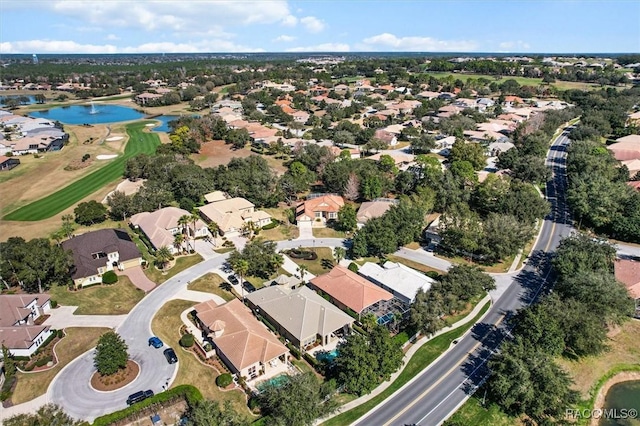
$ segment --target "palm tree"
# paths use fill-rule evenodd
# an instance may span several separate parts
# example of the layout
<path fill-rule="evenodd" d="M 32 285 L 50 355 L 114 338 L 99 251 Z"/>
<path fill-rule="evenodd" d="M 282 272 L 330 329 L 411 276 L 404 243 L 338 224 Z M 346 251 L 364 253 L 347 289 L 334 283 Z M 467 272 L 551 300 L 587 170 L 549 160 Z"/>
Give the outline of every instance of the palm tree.
<path fill-rule="evenodd" d="M 249 268 L 249 264 L 247 260 L 243 259 L 242 259 L 237 260 L 237 261 L 233 267 L 236 273 L 239 275 L 242 292 L 242 299 L 244 300 L 245 296 L 244 295 L 244 278 L 248 272 Z"/>
<path fill-rule="evenodd" d="M 174 236 L 174 240 L 173 244 L 174 246 L 178 251 L 178 253 L 181 253 L 183 251 L 184 235 L 182 234 L 177 234 Z"/>
<path fill-rule="evenodd" d="M 164 269 L 165 265 L 172 259 L 172 255 L 170 249 L 166 246 L 162 246 L 156 251 L 155 255 L 157 262 L 161 265 L 161 269 Z"/>
<path fill-rule="evenodd" d="M 334 250 L 334 255 L 338 264 L 339 264 L 341 260 L 345 258 L 346 254 L 346 250 L 342 247 L 336 247 Z"/>
<path fill-rule="evenodd" d="M 297 269 L 297 270 L 300 274 L 300 278 L 304 283 L 304 277 L 306 272 L 308 272 L 308 267 L 305 265 L 300 265 Z"/>
<path fill-rule="evenodd" d="M 195 250 L 196 229 L 196 224 L 198 220 L 200 220 L 199 212 L 198 210 L 194 208 L 191 213 L 190 217 L 190 221 L 192 224 L 193 228 L 193 232 L 192 236 L 193 240 L 193 250 Z"/>
<path fill-rule="evenodd" d="M 215 222 L 211 221 L 208 225 L 208 229 L 211 234 L 213 238 L 214 244 L 215 247 L 217 243 L 216 241 L 220 231 L 219 225 Z"/>
<path fill-rule="evenodd" d="M 188 225 L 190 221 L 190 216 L 188 215 L 183 215 L 178 219 L 177 223 L 182 229 L 182 233 L 187 235 L 187 246 L 189 246 L 188 241 Z"/>

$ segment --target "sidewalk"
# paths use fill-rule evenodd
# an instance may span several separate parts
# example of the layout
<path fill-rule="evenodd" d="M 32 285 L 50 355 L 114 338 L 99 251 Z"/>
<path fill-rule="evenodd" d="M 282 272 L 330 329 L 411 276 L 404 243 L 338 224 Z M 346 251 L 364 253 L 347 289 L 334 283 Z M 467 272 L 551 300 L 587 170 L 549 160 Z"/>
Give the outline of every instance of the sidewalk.
<path fill-rule="evenodd" d="M 221 297 L 212 293 L 184 289 L 179 292 L 174 296 L 172 298 L 173 300 L 177 299 L 181 299 L 190 301 L 201 302 L 212 300 L 219 305 L 226 303 L 224 299 Z"/>
<path fill-rule="evenodd" d="M 21 414 L 33 414 L 40 408 L 49 402 L 46 394 L 45 394 L 24 403 L 16 405 L 11 407 L 5 408 L 0 403 L 0 424 L 3 424 L 4 420 L 13 416 Z"/>
<path fill-rule="evenodd" d="M 480 311 L 487 301 L 492 300 L 487 294 L 474 308 L 467 316 L 450 326 L 444 328 L 429 337 L 424 337 L 418 340 L 404 355 L 402 368 L 397 371 L 391 376 L 389 380 L 384 382 L 370 393 L 354 400 L 340 407 L 336 413 L 321 419 L 316 420 L 314 425 L 318 425 L 327 420 L 362 404 L 370 400 L 378 395 L 388 388 L 400 375 L 411 358 L 421 346 L 438 336 L 470 322 Z M 424 369 L 405 384 L 393 394 L 387 398 L 391 398 L 396 393 L 400 392 L 415 381 L 419 377 L 426 372 L 441 358 L 447 355 L 450 349 L 446 349 L 439 357 L 434 360 Z M 469 330 L 459 338 L 462 339 L 471 329 Z M 359 420 L 351 424 L 354 425 L 358 424 Z M 366 414 L 373 412 L 374 408 Z"/>

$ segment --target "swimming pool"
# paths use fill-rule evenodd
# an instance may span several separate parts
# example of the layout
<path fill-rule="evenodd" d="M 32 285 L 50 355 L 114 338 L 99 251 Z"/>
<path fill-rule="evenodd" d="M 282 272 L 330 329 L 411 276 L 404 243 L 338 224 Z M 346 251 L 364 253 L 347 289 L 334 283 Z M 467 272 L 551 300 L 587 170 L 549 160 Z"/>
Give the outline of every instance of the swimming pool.
<path fill-rule="evenodd" d="M 334 349 L 330 351 L 321 351 L 316 353 L 315 356 L 318 361 L 323 362 L 327 361 L 326 362 L 330 363 L 334 361 L 338 354 L 339 353 L 337 349 Z"/>
<path fill-rule="evenodd" d="M 267 388 L 270 387 L 277 387 L 281 386 L 286 383 L 289 379 L 289 375 L 285 374 L 281 374 L 258 384 L 257 386 L 258 390 L 263 391 Z"/>

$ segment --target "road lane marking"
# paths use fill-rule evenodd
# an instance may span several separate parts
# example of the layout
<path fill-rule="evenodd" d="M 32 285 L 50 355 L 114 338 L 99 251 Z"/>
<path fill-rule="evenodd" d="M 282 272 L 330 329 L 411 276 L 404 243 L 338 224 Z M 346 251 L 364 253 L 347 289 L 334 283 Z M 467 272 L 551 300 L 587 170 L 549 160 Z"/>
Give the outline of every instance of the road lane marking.
<path fill-rule="evenodd" d="M 463 358 L 438 379 L 438 381 L 433 384 L 417 397 L 416 397 L 412 403 L 408 405 L 402 410 L 387 422 L 383 424 L 385 426 L 389 425 L 411 408 L 422 399 L 425 395 L 429 393 L 445 379 L 455 370 L 459 368 L 462 364 L 468 360 L 468 355 L 472 355 L 477 349 L 491 333 L 487 333 L 484 337 L 471 348 Z M 499 327 L 506 317 L 503 313 L 499 320 L 495 324 L 495 328 Z"/>

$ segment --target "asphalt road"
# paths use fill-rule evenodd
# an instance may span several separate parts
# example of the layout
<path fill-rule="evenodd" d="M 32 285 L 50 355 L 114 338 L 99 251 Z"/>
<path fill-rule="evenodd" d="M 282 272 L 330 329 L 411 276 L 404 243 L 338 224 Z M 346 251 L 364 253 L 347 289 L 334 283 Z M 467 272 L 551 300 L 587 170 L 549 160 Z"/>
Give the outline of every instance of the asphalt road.
<path fill-rule="evenodd" d="M 558 245 L 561 238 L 570 234 L 572 230 L 569 213 L 565 201 L 566 178 L 564 172 L 568 139 L 564 132 L 552 145 L 548 153 L 547 164 L 553 172 L 553 177 L 547 186 L 546 195 L 552 206 L 552 211 L 545 219 L 540 236 L 527 264 L 515 278 L 513 282 L 495 302 L 482 322 L 475 325 L 468 334 L 461 338 L 448 354 L 433 364 L 376 408 L 353 424 L 398 425 L 416 424 L 433 426 L 441 424 L 474 392 L 487 376 L 486 361 L 509 333 L 502 321 L 521 307 L 529 304 L 547 289 L 546 284 L 551 271 L 549 258 Z"/>
<path fill-rule="evenodd" d="M 215 258 L 204 261 L 180 273 L 166 281 L 151 292 L 134 307 L 117 331 L 125 340 L 129 348 L 130 358 L 140 365 L 140 373 L 134 382 L 121 389 L 110 392 L 98 392 L 90 386 L 90 380 L 95 370 L 93 364 L 93 350 L 84 354 L 65 367 L 55 378 L 47 391 L 48 401 L 58 404 L 70 415 L 77 418 L 93 421 L 96 417 L 125 408 L 127 397 L 137 391 L 150 389 L 157 393 L 161 392 L 165 383 L 172 383 L 178 364 L 169 365 L 162 352 L 167 346 L 157 349 L 148 346 L 148 338 L 152 335 L 151 322 L 159 308 L 186 287 L 187 283 L 222 265 L 227 256 L 222 255 Z M 176 351 L 179 359 L 182 352 Z"/>

